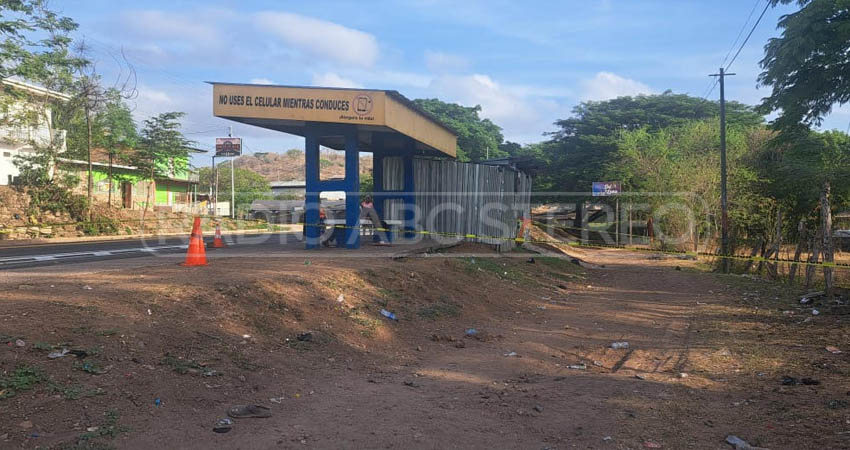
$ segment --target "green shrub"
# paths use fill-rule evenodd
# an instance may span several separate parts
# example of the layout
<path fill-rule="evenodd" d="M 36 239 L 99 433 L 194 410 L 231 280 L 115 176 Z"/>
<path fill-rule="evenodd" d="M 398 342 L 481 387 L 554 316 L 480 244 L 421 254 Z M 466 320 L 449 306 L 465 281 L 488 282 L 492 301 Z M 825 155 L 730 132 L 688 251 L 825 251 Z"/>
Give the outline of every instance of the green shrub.
<path fill-rule="evenodd" d="M 78 225 L 78 229 L 88 236 L 111 235 L 117 234 L 119 229 L 119 224 L 116 220 L 104 217 L 99 217 L 92 221 L 82 222 Z"/>
<path fill-rule="evenodd" d="M 4 376 L 0 376 L 0 399 L 11 397 L 19 392 L 32 389 L 35 385 L 45 380 L 45 377 L 39 368 L 24 365 L 18 367 L 10 373 Z"/>

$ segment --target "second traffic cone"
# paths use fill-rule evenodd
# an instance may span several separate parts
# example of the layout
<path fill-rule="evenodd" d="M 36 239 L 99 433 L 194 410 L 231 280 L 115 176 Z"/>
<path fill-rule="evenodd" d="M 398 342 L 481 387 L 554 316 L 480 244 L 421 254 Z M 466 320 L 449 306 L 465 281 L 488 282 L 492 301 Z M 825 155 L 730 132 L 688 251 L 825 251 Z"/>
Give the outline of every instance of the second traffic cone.
<path fill-rule="evenodd" d="M 186 259 L 182 266 L 202 266 L 207 265 L 207 263 L 201 229 L 201 221 L 200 217 L 195 217 Z"/>
<path fill-rule="evenodd" d="M 214 241 L 210 244 L 210 248 L 225 248 L 226 246 L 223 241 L 222 239 L 221 232 L 220 223 L 216 223 L 216 227 Z"/>

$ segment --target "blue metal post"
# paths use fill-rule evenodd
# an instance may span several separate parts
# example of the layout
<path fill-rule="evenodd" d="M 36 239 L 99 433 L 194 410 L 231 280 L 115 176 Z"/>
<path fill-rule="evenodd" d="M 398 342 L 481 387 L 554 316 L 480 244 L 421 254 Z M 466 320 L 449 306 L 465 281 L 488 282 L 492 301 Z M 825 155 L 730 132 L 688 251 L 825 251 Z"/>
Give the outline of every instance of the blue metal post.
<path fill-rule="evenodd" d="M 356 127 L 351 126 L 346 128 L 345 139 L 345 158 L 346 214 L 345 244 L 347 248 L 356 249 L 360 247 L 360 225 L 359 221 L 360 213 L 359 159 L 359 150 L 358 135 Z"/>
<path fill-rule="evenodd" d="M 414 170 L 414 161 L 413 154 L 415 150 L 415 144 L 413 140 L 408 140 L 407 151 L 403 157 L 403 190 L 404 212 L 404 222 L 405 238 L 414 238 L 415 222 L 415 193 Z"/>
<path fill-rule="evenodd" d="M 319 221 L 320 182 L 319 173 L 319 143 L 317 133 L 308 126 L 305 135 L 305 178 L 306 190 L 305 197 L 304 232 L 306 248 L 311 249 L 320 248 L 320 243 L 321 230 L 318 225 Z"/>

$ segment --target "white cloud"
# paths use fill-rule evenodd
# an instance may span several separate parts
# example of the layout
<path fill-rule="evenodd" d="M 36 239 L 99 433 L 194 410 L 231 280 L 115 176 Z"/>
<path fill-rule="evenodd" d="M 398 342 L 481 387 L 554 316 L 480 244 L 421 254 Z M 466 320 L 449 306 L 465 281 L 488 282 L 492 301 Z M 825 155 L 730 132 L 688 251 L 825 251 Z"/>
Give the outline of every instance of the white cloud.
<path fill-rule="evenodd" d="M 413 87 L 420 88 L 426 88 L 432 83 L 432 77 L 410 72 L 388 71 L 382 71 L 371 75 L 371 76 L 375 83 L 382 85 L 387 84 L 392 85 Z"/>
<path fill-rule="evenodd" d="M 326 21 L 290 13 L 271 11 L 265 11 L 255 14 L 255 22 L 260 29 L 279 37 L 287 44 L 311 55 L 326 58 L 337 63 L 368 67 L 374 66 L 379 54 L 379 50 L 376 38 L 371 34 Z"/>
<path fill-rule="evenodd" d="M 271 80 L 267 78 L 253 78 L 248 82 L 251 84 L 271 85 L 276 84 L 276 83 Z"/>
<path fill-rule="evenodd" d="M 445 75 L 434 79 L 430 88 L 442 97 L 456 101 L 468 106 L 480 105 L 484 116 L 495 120 L 510 119 L 527 116 L 533 112 L 517 95 L 508 91 L 488 76 L 480 74 L 460 76 Z"/>
<path fill-rule="evenodd" d="M 560 104 L 552 99 L 533 95 L 532 93 L 540 90 L 531 87 L 504 85 L 483 74 L 474 74 L 461 76 L 446 75 L 435 78 L 428 89 L 443 101 L 456 102 L 466 106 L 481 105 L 481 116 L 490 119 L 504 129 L 506 139 L 522 142 L 538 141 L 542 133 L 549 130 L 549 126 L 557 117 L 565 112 Z"/>
<path fill-rule="evenodd" d="M 303 148 L 303 138 L 271 130 L 214 117 L 212 113 L 212 87 L 202 83 L 191 85 L 184 83 L 167 81 L 160 83 L 139 86 L 139 96 L 129 103 L 138 124 L 143 127 L 143 120 L 167 111 L 181 111 L 187 113 L 180 120 L 183 132 L 201 149 L 212 149 L 215 137 L 220 137 L 226 133 L 228 127 L 232 126 L 234 136 L 243 137 L 245 148 L 251 151 L 282 151 L 295 147 Z M 193 156 L 193 164 L 200 166 L 209 164 L 209 154 Z"/>
<path fill-rule="evenodd" d="M 607 72 L 598 72 L 594 78 L 581 82 L 582 91 L 581 96 L 581 100 L 591 100 L 600 101 L 607 100 L 622 96 L 631 96 L 639 94 L 650 94 L 654 91 L 647 85 L 637 81 L 619 76 L 613 73 Z"/>
<path fill-rule="evenodd" d="M 469 61 L 465 58 L 459 55 L 452 54 L 436 51 L 426 50 L 424 54 L 425 62 L 426 66 L 430 71 L 438 73 L 461 71 L 466 70 L 469 66 Z"/>
<path fill-rule="evenodd" d="M 347 88 L 362 88 L 363 86 L 352 80 L 342 77 L 335 73 L 329 72 L 322 74 L 314 74 L 312 78 L 312 85 L 317 86 Z"/>
<path fill-rule="evenodd" d="M 123 30 L 132 32 L 139 35 L 155 38 L 159 40 L 177 39 L 199 43 L 216 41 L 221 34 L 214 26 L 210 25 L 211 21 L 201 20 L 197 17 L 177 14 L 156 10 L 126 11 L 121 14 L 120 20 L 124 25 Z"/>
<path fill-rule="evenodd" d="M 152 115 L 167 111 L 171 111 L 175 105 L 175 101 L 169 93 L 163 90 L 144 85 L 137 86 L 138 95 L 135 101 L 138 111 L 146 115 Z"/>

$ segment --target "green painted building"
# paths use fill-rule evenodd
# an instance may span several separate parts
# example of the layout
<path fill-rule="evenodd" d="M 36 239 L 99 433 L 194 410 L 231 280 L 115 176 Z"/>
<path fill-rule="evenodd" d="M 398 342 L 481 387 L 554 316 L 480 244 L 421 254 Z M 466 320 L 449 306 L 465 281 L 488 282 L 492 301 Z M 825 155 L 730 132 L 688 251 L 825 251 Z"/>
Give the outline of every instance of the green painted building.
<path fill-rule="evenodd" d="M 168 163 L 168 167 L 177 167 L 162 172 L 170 173 L 168 177 L 157 177 L 153 183 L 138 168 L 113 161 L 112 168 L 112 192 L 111 199 L 113 205 L 130 209 L 143 209 L 149 200 L 156 209 L 187 212 L 193 212 L 201 207 L 197 201 L 198 174 L 186 161 L 175 164 Z M 97 201 L 105 203 L 110 199 L 109 169 L 109 156 L 103 151 L 95 148 L 92 155 L 93 196 Z M 75 175 L 79 180 L 76 191 L 85 194 L 87 187 L 88 161 L 61 158 L 59 170 L 67 174 Z M 203 150 L 192 149 L 190 153 L 207 153 Z"/>

